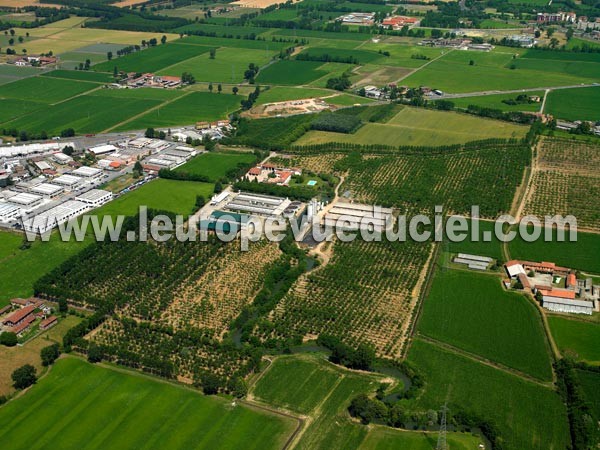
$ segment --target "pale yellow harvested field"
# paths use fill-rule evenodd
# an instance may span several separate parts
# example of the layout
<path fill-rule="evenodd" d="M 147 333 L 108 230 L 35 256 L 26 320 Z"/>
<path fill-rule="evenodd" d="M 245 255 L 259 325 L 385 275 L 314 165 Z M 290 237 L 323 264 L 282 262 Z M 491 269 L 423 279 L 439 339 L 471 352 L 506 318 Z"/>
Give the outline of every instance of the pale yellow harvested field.
<path fill-rule="evenodd" d="M 112 6 L 121 7 L 127 7 L 143 3 L 147 0 L 125 0 L 123 1 L 117 2 L 112 4 Z"/>
<path fill-rule="evenodd" d="M 143 40 L 148 40 L 152 38 L 160 39 L 163 33 L 155 33 L 139 32 L 85 28 L 75 27 L 76 28 L 49 29 L 42 28 L 35 30 L 46 34 L 46 36 L 39 36 L 31 35 L 40 38 L 26 42 L 25 47 L 30 54 L 43 53 L 51 51 L 55 54 L 59 54 L 76 50 L 83 47 L 99 43 L 105 43 L 129 45 L 139 44 Z M 166 34 L 168 40 L 174 40 L 180 37 L 175 34 Z"/>
<path fill-rule="evenodd" d="M 38 0 L 0 0 L 0 7 L 19 8 L 29 6 L 39 6 L 41 5 Z M 50 4 L 43 4 L 44 7 L 53 7 L 60 8 L 60 5 Z"/>
<path fill-rule="evenodd" d="M 232 2 L 231 5 L 236 5 L 244 7 L 255 8 L 265 8 L 269 6 L 281 3 L 281 0 L 237 0 L 239 1 Z"/>

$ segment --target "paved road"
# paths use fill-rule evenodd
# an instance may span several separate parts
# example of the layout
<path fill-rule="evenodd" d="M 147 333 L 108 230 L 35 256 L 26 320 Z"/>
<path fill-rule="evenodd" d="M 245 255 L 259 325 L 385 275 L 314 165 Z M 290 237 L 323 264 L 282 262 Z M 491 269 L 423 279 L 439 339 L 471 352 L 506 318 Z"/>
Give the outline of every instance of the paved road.
<path fill-rule="evenodd" d="M 434 96 L 434 98 L 443 99 L 459 98 L 480 96 L 502 94 L 519 93 L 531 91 L 557 90 L 562 89 L 568 89 L 589 87 L 600 86 L 600 83 L 582 83 L 584 84 L 571 85 L 567 86 L 539 87 L 534 87 L 525 89 L 503 90 L 493 90 L 476 92 L 462 93 L 457 93 L 453 94 L 445 93 L 440 96 Z"/>

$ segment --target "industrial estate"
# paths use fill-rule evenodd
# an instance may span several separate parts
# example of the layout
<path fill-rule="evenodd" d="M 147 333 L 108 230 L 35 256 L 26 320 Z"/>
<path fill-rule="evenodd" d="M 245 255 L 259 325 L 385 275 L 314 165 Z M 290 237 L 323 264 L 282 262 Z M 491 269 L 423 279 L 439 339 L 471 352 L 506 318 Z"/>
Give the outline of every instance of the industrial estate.
<path fill-rule="evenodd" d="M 593 450 L 600 444 L 600 3 L 538 0 L 399 1 L 377 0 L 220 1 L 0 0 L 0 447 L 8 449 L 224 449 Z M 441 239 L 393 239 L 410 220 L 422 217 L 414 231 L 441 235 Z M 468 225 L 464 239 L 454 239 L 444 226 L 454 221 Z M 175 234 L 189 239 L 172 239 L 165 223 L 176 222 Z M 259 227 L 266 235 L 247 239 Z"/>

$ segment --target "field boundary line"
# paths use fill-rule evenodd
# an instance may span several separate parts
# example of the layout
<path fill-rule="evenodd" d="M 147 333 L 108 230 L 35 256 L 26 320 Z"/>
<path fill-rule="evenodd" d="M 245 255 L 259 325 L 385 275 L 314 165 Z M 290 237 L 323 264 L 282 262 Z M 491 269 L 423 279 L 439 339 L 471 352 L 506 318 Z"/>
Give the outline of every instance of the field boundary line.
<path fill-rule="evenodd" d="M 125 120 L 110 127 L 100 132 L 99 134 L 109 133 L 116 128 L 120 126 L 128 123 L 134 121 L 134 120 L 143 116 L 175 101 L 186 97 L 192 94 L 195 91 L 189 91 L 176 97 L 160 103 L 157 105 L 138 114 L 130 117 Z"/>
<path fill-rule="evenodd" d="M 417 331 L 417 326 L 422 314 L 423 305 L 430 291 L 436 271 L 436 267 L 438 263 L 441 250 L 441 244 L 434 244 L 434 247 L 430 256 L 429 266 L 423 283 L 421 287 L 415 308 L 413 311 L 413 319 L 411 322 L 406 338 L 406 343 L 400 355 L 401 358 L 406 358 L 407 356 Z"/>
<path fill-rule="evenodd" d="M 294 439 L 291 439 L 288 446 L 284 449 L 290 448 L 291 449 L 296 448 L 304 434 L 308 430 L 315 419 L 319 417 L 323 406 L 326 401 L 330 398 L 333 393 L 341 383 L 346 377 L 342 372 L 328 393 L 322 400 L 311 412 L 311 413 L 304 422 L 304 428 L 294 435 Z"/>
<path fill-rule="evenodd" d="M 552 390 L 554 389 L 554 385 L 552 381 L 545 382 L 521 371 L 491 360 L 448 343 L 439 340 L 421 333 L 422 332 L 417 332 L 417 337 L 422 340 L 452 353 L 462 356 L 471 360 L 519 378 L 521 379 Z"/>
<path fill-rule="evenodd" d="M 438 56 L 430 60 L 421 66 L 415 68 L 395 81 L 395 83 L 397 83 L 405 79 L 414 74 L 420 70 L 424 68 L 430 64 L 447 55 L 455 50 L 456 49 L 452 48 Z"/>

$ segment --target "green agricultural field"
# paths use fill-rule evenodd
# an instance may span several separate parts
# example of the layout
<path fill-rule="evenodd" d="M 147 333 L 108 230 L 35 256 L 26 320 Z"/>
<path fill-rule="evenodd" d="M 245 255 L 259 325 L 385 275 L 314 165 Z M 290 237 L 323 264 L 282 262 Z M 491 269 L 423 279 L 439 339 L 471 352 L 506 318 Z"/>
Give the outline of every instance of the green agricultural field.
<path fill-rule="evenodd" d="M 428 86 L 452 93 L 471 92 L 484 92 L 494 90 L 526 89 L 559 86 L 566 86 L 596 81 L 598 76 L 598 70 L 595 64 L 565 61 L 547 60 L 520 57 L 513 60 L 511 52 L 471 52 L 449 51 L 446 55 L 406 78 L 403 82 L 410 86 Z"/>
<path fill-rule="evenodd" d="M 184 172 L 196 175 L 209 177 L 210 181 L 216 181 L 226 176 L 229 171 L 236 168 L 239 164 L 249 165 L 256 161 L 256 156 L 252 153 L 235 153 L 213 152 L 198 155 L 183 165 L 174 170 L 177 172 Z"/>
<path fill-rule="evenodd" d="M 424 303 L 423 311 L 418 327 L 419 332 L 467 351 L 526 373 L 542 380 L 552 380 L 550 355 L 539 314 L 534 305 L 522 295 L 505 291 L 501 284 L 499 277 L 459 270 L 439 269 L 436 274 L 428 296 Z"/>
<path fill-rule="evenodd" d="M 0 261 L 13 256 L 19 251 L 19 247 L 23 240 L 23 236 L 18 233 L 6 232 L 0 232 Z"/>
<path fill-rule="evenodd" d="M 3 425 L 0 435 L 6 449 L 29 449 L 42 442 L 51 442 L 56 448 L 91 449 L 101 448 L 122 449 L 142 447 L 181 449 L 211 449 L 217 447 L 224 449 L 253 448 L 273 449 L 280 448 L 295 426 L 295 421 L 239 405 L 232 406 L 231 401 L 216 397 L 207 397 L 185 388 L 156 381 L 143 375 L 95 366 L 75 358 L 66 358 L 57 362 L 48 376 L 41 380 L 27 394 L 0 408 L 0 415 Z M 22 420 L 26 414 L 29 420 Z"/>
<path fill-rule="evenodd" d="M 438 436 L 421 432 L 404 431 L 382 426 L 364 426 L 349 420 L 347 408 L 352 398 L 361 393 L 374 393 L 383 377 L 378 373 L 360 375 L 329 363 L 324 360 L 321 354 L 296 354 L 291 356 L 278 356 L 259 378 L 251 393 L 257 400 L 307 415 L 313 419 L 295 448 L 302 449 L 323 449 L 342 448 L 346 450 L 369 449 L 407 448 L 418 450 L 431 450 L 430 441 Z M 474 449 L 481 439 L 467 434 L 448 432 L 448 441 L 453 449 Z"/>
<path fill-rule="evenodd" d="M 95 72 L 91 71 L 67 70 L 55 70 L 53 71 L 44 73 L 43 76 L 46 76 L 54 78 L 67 79 L 85 81 L 89 81 L 101 83 L 110 83 L 114 81 L 112 74 Z"/>
<path fill-rule="evenodd" d="M 491 221 L 473 221 L 469 223 L 469 229 L 467 238 L 461 242 L 451 242 L 448 238 L 443 244 L 443 251 L 449 253 L 467 253 L 475 255 L 486 256 L 499 260 L 503 260 L 502 242 L 496 238 L 494 230 L 495 223 Z M 479 227 L 478 240 L 471 240 L 471 233 L 475 226 Z M 491 233 L 491 241 L 487 242 L 484 241 L 484 233 Z"/>
<path fill-rule="evenodd" d="M 193 23 L 195 24 L 186 25 L 175 29 L 174 31 L 181 33 L 185 33 L 201 31 L 207 33 L 214 33 L 218 36 L 225 36 L 223 35 L 238 37 L 247 36 L 252 34 L 259 35 L 271 29 L 265 28 L 246 26 L 231 26 L 219 25 L 204 23 Z"/>
<path fill-rule="evenodd" d="M 0 86 L 0 98 L 12 98 L 16 99 L 42 102 L 51 104 L 65 100 L 69 98 L 83 93 L 99 87 L 96 83 L 61 79 L 48 77 L 31 77 Z"/>
<path fill-rule="evenodd" d="M 201 54 L 209 51 L 209 47 L 195 46 L 184 46 L 167 43 L 169 44 L 153 47 L 118 58 L 98 64 L 93 66 L 93 70 L 112 73 L 115 67 L 124 72 L 157 72 L 162 69 L 175 65 L 190 58 L 193 58 Z M 181 75 L 180 71 L 177 76 Z"/>
<path fill-rule="evenodd" d="M 428 62 L 428 60 L 414 58 L 413 56 L 422 55 L 431 60 L 440 56 L 448 50 L 413 45 L 408 45 L 404 43 L 392 42 L 388 39 L 384 38 L 377 43 L 370 41 L 361 46 L 361 50 L 366 50 L 388 52 L 391 56 L 382 58 L 376 62 L 381 65 L 388 66 L 415 68 L 419 67 Z"/>
<path fill-rule="evenodd" d="M 11 82 L 19 80 L 19 79 L 28 77 L 41 73 L 40 69 L 31 67 L 19 67 L 12 65 L 2 64 L 0 67 L 0 85 Z"/>
<path fill-rule="evenodd" d="M 600 364 L 600 324 L 591 322 L 586 322 L 578 320 L 571 320 L 566 318 L 550 315 L 548 321 L 553 337 L 563 357 L 569 357 L 592 364 Z"/>
<path fill-rule="evenodd" d="M 47 108 L 47 104 L 32 101 L 28 101 L 17 99 L 7 98 L 9 99 L 0 99 L 0 123 L 4 123 L 16 118 L 32 112 L 36 110 Z"/>
<path fill-rule="evenodd" d="M 288 42 L 276 42 L 269 40 L 265 41 L 259 40 L 211 37 L 205 36 L 187 36 L 172 43 L 178 45 L 208 46 L 210 48 L 216 48 L 220 47 L 244 49 L 250 49 L 263 50 L 272 53 L 279 52 L 279 50 L 293 46 L 295 44 Z"/>
<path fill-rule="evenodd" d="M 240 108 L 240 102 L 243 97 L 230 94 L 222 94 L 206 92 L 193 92 L 174 101 L 163 105 L 158 108 L 132 120 L 119 125 L 116 129 L 118 131 L 137 129 L 145 129 L 149 127 L 156 127 L 154 128 L 193 124 L 199 121 L 212 121 L 220 119 L 225 119 L 231 113 Z"/>
<path fill-rule="evenodd" d="M 69 242 L 61 242 L 55 233 L 48 242 L 35 241 L 28 250 L 19 250 L 20 243 L 16 245 L 14 235 L 10 234 L 10 239 L 5 236 L 10 233 L 2 231 L 0 235 L 0 241 L 3 246 L 1 263 L 3 268 L 0 272 L 0 305 L 6 305 L 10 299 L 17 297 L 28 297 L 33 295 L 33 284 L 39 278 L 62 263 L 85 247 L 87 243 Z M 18 236 L 21 242 L 22 237 Z"/>
<path fill-rule="evenodd" d="M 366 34 L 355 32 L 333 32 L 299 29 L 275 29 L 273 33 L 274 35 L 298 38 L 308 38 L 312 40 L 312 38 L 330 39 L 339 40 L 366 41 L 371 38 L 370 34 Z"/>
<path fill-rule="evenodd" d="M 533 242 L 526 242 L 522 239 L 518 237 L 509 243 L 509 250 L 511 258 L 516 259 L 521 259 L 533 261 L 549 261 L 554 262 L 559 265 L 590 272 L 600 274 L 600 258 L 597 257 L 600 253 L 600 235 L 589 233 L 577 232 L 577 242 L 558 242 L 554 232 L 552 239 L 546 242 L 544 239 L 544 232 L 542 232 L 541 237 Z"/>
<path fill-rule="evenodd" d="M 280 102 L 285 101 L 320 97 L 332 95 L 337 92 L 324 89 L 309 88 L 301 87 L 292 87 L 276 86 L 261 92 L 255 105 L 260 105 L 268 103 Z"/>
<path fill-rule="evenodd" d="M 280 357 L 266 370 L 253 392 L 254 396 L 265 403 L 284 408 L 303 414 L 307 414 L 313 411 L 336 385 L 340 374 L 324 365 L 316 364 L 314 360 L 295 357 Z M 290 378 L 292 374 L 299 381 L 290 384 Z"/>
<path fill-rule="evenodd" d="M 336 49 L 324 47 L 309 47 L 301 52 L 297 59 L 301 60 L 301 55 L 309 55 L 316 58 L 324 57 L 328 57 L 334 60 L 337 59 L 356 59 L 359 64 L 366 64 L 381 60 L 385 61 L 386 57 L 374 51 L 351 49 Z"/>
<path fill-rule="evenodd" d="M 504 122 L 496 121 L 458 113 L 411 108 L 405 108 L 386 124 L 369 123 L 364 125 L 352 134 L 347 134 L 319 131 L 310 131 L 294 143 L 298 145 L 306 145 L 333 142 L 367 144 L 379 144 L 395 146 L 409 145 L 414 146 L 434 146 L 463 143 L 480 139 L 522 137 L 528 128 Z"/>
<path fill-rule="evenodd" d="M 446 401 L 451 414 L 464 410 L 470 411 L 494 422 L 500 428 L 505 450 L 537 449 L 542 450 L 566 448 L 570 442 L 566 411 L 561 399 L 553 390 L 532 383 L 523 379 L 479 363 L 420 340 L 416 338 L 411 347 L 408 358 L 417 368 L 425 379 L 426 385 L 422 394 L 417 400 L 408 401 L 408 405 L 414 404 L 421 408 L 438 410 Z"/>
<path fill-rule="evenodd" d="M 556 90 L 550 92 L 547 99 L 544 112 L 551 114 L 555 117 L 560 119 L 575 120 L 581 120 L 600 121 L 600 112 L 597 107 L 600 103 L 600 86 L 594 87 Z"/>
<path fill-rule="evenodd" d="M 196 81 L 217 82 L 230 82 L 235 83 L 243 81 L 244 74 L 251 62 L 260 67 L 268 63 L 275 54 L 273 50 L 247 49 L 242 50 L 235 48 L 218 48 L 214 59 L 211 59 L 209 53 L 204 53 L 198 56 L 186 60 L 157 72 L 162 75 L 167 75 L 180 76 L 184 71 L 194 75 Z M 196 48 L 192 46 L 177 46 L 185 48 Z"/>
<path fill-rule="evenodd" d="M 55 134 L 67 128 L 73 128 L 79 134 L 102 132 L 118 124 L 159 104 L 158 101 L 145 99 L 123 98 L 116 100 L 110 97 L 91 95 L 82 95 L 72 99 L 20 117 L 6 124 L 8 126 L 31 132 L 45 131 L 49 134 Z M 55 80 L 51 78 L 44 78 Z"/>
<path fill-rule="evenodd" d="M 132 216 L 138 213 L 139 206 L 146 206 L 151 209 L 164 210 L 173 212 L 178 214 L 187 215 L 191 214 L 196 201 L 196 197 L 200 195 L 208 198 L 213 194 L 214 186 L 208 183 L 202 183 L 187 181 L 179 181 L 163 179 L 159 179 L 148 183 L 135 190 L 128 193 L 92 212 L 100 216 L 109 215 L 127 215 Z"/>
<path fill-rule="evenodd" d="M 298 85 L 307 84 L 320 78 L 327 75 L 327 71 L 319 69 L 323 66 L 323 62 L 286 60 L 281 60 L 259 72 L 257 82 L 269 84 Z"/>
<path fill-rule="evenodd" d="M 522 104 L 511 105 L 504 103 L 503 100 L 515 100 L 519 94 L 516 93 L 512 94 L 497 94 L 480 96 L 456 98 L 448 99 L 458 107 L 466 109 L 469 105 L 474 105 L 487 108 L 498 109 L 504 111 L 519 111 L 536 112 L 540 111 L 541 106 L 541 102 L 521 103 Z M 543 100 L 544 91 L 529 91 L 522 93 L 531 96 L 538 96 Z"/>
<path fill-rule="evenodd" d="M 436 448 L 439 433 L 435 432 L 416 432 L 398 430 L 377 426 L 372 426 L 367 436 L 360 446 L 360 450 L 397 450 L 401 449 L 420 450 L 431 450 Z M 447 442 L 449 447 L 453 450 L 468 450 L 475 449 L 481 442 L 481 438 L 473 434 L 455 432 L 447 434 Z"/>
<path fill-rule="evenodd" d="M 323 99 L 329 104 L 330 104 L 342 107 L 345 106 L 352 106 L 368 104 L 374 102 L 374 100 L 367 98 L 354 95 L 346 94 L 340 94 Z"/>

